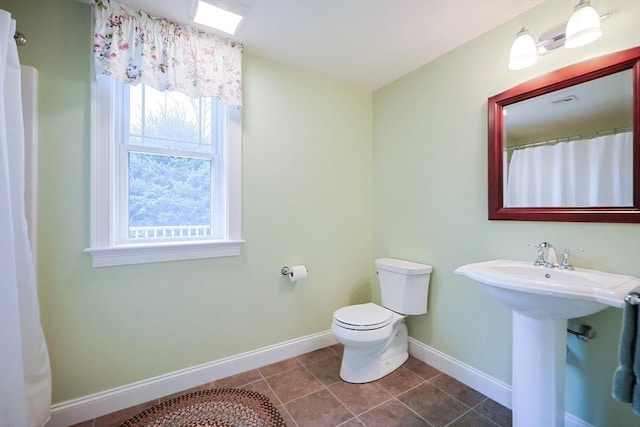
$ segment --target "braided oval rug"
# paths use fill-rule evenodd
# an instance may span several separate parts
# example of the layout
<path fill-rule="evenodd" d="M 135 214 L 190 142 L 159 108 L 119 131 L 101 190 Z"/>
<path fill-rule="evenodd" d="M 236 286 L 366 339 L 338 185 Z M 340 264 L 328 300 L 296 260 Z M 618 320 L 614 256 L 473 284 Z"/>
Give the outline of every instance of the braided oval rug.
<path fill-rule="evenodd" d="M 247 427 L 286 427 L 283 418 L 267 397 L 257 392 L 249 390 L 221 388 L 192 392 L 166 401 L 145 410 L 124 422 L 120 427 Z"/>

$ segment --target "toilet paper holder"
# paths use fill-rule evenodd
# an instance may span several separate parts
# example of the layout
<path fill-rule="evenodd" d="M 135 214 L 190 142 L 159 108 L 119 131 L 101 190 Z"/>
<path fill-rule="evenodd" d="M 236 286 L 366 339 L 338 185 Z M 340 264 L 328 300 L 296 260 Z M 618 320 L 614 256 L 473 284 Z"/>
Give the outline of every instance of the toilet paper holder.
<path fill-rule="evenodd" d="M 293 265 L 289 266 L 284 266 L 281 270 L 281 274 L 288 277 L 291 282 L 297 282 L 307 278 L 308 272 L 306 265 Z"/>
<path fill-rule="evenodd" d="M 281 268 L 281 273 L 283 276 L 287 276 L 293 273 L 293 271 L 289 266 L 285 266 Z"/>

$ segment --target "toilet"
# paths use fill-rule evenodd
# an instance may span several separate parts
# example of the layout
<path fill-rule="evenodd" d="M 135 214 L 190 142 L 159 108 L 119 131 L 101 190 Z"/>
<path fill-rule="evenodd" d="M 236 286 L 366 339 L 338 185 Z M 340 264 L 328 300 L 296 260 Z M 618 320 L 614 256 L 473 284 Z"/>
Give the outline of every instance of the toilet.
<path fill-rule="evenodd" d="M 340 308 L 333 313 L 332 332 L 337 341 L 344 345 L 340 377 L 345 381 L 351 383 L 365 383 L 377 380 L 399 368 L 408 358 L 408 339 L 407 328 L 404 320 L 406 316 L 423 314 L 427 312 L 427 305 L 429 281 L 432 270 L 431 266 L 408 261 L 389 258 L 382 258 L 374 261 L 380 284 L 382 306 L 372 303 L 359 304 Z"/>

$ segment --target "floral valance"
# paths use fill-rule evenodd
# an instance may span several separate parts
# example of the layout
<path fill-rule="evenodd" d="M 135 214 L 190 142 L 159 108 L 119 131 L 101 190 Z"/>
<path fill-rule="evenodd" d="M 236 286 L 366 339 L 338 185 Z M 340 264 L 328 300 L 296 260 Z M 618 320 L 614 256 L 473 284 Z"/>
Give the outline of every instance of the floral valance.
<path fill-rule="evenodd" d="M 142 11 L 134 10 L 114 1 L 104 0 L 93 0 L 95 26 L 93 50 L 96 75 L 106 75 L 111 76 L 123 82 L 132 84 L 143 83 L 159 90 L 176 90 L 193 97 L 208 96 L 216 96 L 229 105 L 242 105 L 241 74 L 242 45 L 234 41 L 202 32 L 190 26 L 176 24 L 163 19 L 157 19 Z"/>

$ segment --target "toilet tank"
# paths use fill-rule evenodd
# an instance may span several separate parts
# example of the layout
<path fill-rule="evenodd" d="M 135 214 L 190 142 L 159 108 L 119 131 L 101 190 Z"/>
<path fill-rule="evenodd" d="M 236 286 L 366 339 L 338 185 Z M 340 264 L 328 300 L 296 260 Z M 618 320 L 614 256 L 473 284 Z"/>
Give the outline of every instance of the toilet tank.
<path fill-rule="evenodd" d="M 429 282 L 432 270 L 431 266 L 408 261 L 389 258 L 382 258 L 375 260 L 375 265 L 378 275 L 380 284 L 382 305 L 387 308 L 393 311 L 401 314 L 412 315 L 423 314 L 427 312 L 427 306 Z"/>

